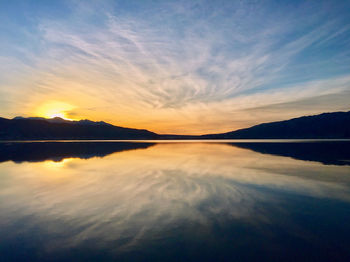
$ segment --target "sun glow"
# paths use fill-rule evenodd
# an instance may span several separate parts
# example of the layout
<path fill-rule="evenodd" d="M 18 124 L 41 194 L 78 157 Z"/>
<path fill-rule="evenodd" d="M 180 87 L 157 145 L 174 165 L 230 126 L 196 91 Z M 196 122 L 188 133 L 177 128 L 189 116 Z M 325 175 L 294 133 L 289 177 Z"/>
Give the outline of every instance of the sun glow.
<path fill-rule="evenodd" d="M 68 111 L 69 111 L 75 108 L 76 107 L 72 105 L 64 102 L 56 101 L 50 101 L 40 106 L 36 111 L 36 115 L 40 117 L 51 118 L 59 117 L 67 120 L 71 120 L 73 119 L 67 116 Z"/>
<path fill-rule="evenodd" d="M 51 169 L 63 168 L 65 165 L 73 160 L 73 158 L 67 158 L 63 159 L 59 161 L 54 161 L 50 160 L 43 162 L 44 166 Z"/>

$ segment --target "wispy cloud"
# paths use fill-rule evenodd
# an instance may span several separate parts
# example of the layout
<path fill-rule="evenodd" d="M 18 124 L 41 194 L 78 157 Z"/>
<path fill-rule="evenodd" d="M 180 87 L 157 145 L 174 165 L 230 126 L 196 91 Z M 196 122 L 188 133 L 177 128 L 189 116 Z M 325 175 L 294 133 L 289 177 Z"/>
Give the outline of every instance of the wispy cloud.
<path fill-rule="evenodd" d="M 308 197 L 314 199 L 338 200 L 345 202 L 350 202 L 348 167 L 344 166 L 337 167 L 283 157 L 257 154 L 250 151 L 223 144 L 184 144 L 170 145 L 165 143 L 143 150 L 134 150 L 117 153 L 104 158 L 86 160 L 78 159 L 56 163 L 49 162 L 25 163 L 14 167 L 15 163 L 6 163 L 3 168 L 0 196 L 7 201 L 2 201 L 1 227 L 12 231 L 12 236 L 24 236 L 23 232 L 44 229 L 42 236 L 46 237 L 48 231 L 60 236 L 57 240 L 50 234 L 48 239 L 40 246 L 44 249 L 74 247 L 82 244 L 89 239 L 99 239 L 98 246 L 112 242 L 117 251 L 144 244 L 143 240 L 177 232 L 184 220 L 211 230 L 214 223 L 221 225 L 237 221 L 268 226 L 278 224 L 270 203 L 288 217 L 291 208 L 284 202 L 293 203 L 293 198 Z M 24 216 L 26 219 L 21 228 L 17 224 L 22 222 Z"/>
<path fill-rule="evenodd" d="M 229 130 L 266 120 L 272 120 L 270 116 L 255 118 L 247 109 L 302 100 L 315 96 L 333 94 L 349 90 L 349 76 L 344 67 L 350 64 L 349 56 L 340 61 L 332 58 L 347 54 L 345 47 L 334 51 L 339 43 L 346 44 L 350 39 L 349 24 L 343 24 L 342 17 L 332 17 L 323 21 L 324 10 L 320 9 L 307 19 L 305 15 L 298 21 L 298 14 L 309 7 L 295 7 L 295 15 L 291 15 L 287 7 L 280 10 L 284 16 L 274 12 L 269 5 L 253 5 L 244 2 L 234 4 L 230 1 L 215 5 L 207 2 L 199 1 L 194 3 L 173 3 L 149 4 L 147 8 L 122 6 L 118 3 L 115 7 L 108 9 L 104 6 L 97 12 L 92 11 L 88 4 L 77 2 L 81 8 L 77 9 L 75 5 L 68 19 L 40 19 L 37 28 L 42 47 L 41 54 L 34 56 L 30 50 L 25 51 L 32 63 L 30 67 L 17 64 L 16 80 L 2 76 L 6 83 L 0 86 L 0 91 L 28 108 L 53 97 L 74 103 L 78 108 L 70 114 L 77 116 L 111 121 L 116 124 L 147 128 L 160 132 L 176 132 L 197 133 Z M 325 60 L 329 61 L 329 68 L 316 69 Z M 314 103 L 314 109 L 307 112 L 319 112 L 318 106 Z M 329 108 L 336 109 L 335 105 L 329 100 Z M 307 71 L 299 69 L 307 64 Z M 288 116 L 281 113 L 280 118 Z"/>

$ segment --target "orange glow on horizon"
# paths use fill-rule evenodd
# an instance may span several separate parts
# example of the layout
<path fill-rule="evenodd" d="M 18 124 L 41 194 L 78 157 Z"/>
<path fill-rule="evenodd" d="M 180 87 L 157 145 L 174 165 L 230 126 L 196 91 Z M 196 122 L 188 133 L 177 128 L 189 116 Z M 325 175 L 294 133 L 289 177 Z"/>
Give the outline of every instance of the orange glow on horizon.
<path fill-rule="evenodd" d="M 43 104 L 36 109 L 35 114 L 36 116 L 41 117 L 48 118 L 52 118 L 59 117 L 66 120 L 75 120 L 67 116 L 67 112 L 75 108 L 77 108 L 76 107 L 68 103 L 59 101 L 51 101 Z"/>
<path fill-rule="evenodd" d="M 132 111 L 126 109 L 117 105 L 114 107 L 105 108 L 97 101 L 89 100 L 82 96 L 78 98 L 68 96 L 64 98 L 53 99 L 49 98 L 32 101 L 28 108 L 31 108 L 30 113 L 25 113 L 24 116 L 34 117 L 53 118 L 58 117 L 66 120 L 77 121 L 83 119 L 87 119 L 93 121 L 103 121 L 113 125 L 126 128 L 145 129 L 158 134 L 193 135 L 200 135 L 212 133 L 228 132 L 243 127 L 234 125 L 234 123 L 225 122 L 224 124 L 218 124 L 219 120 L 217 122 L 213 121 L 205 125 L 199 123 L 196 117 L 188 117 L 178 114 L 172 110 L 162 109 L 136 108 Z M 89 107 L 94 107 L 93 111 Z M 192 113 L 195 116 L 196 112 Z"/>

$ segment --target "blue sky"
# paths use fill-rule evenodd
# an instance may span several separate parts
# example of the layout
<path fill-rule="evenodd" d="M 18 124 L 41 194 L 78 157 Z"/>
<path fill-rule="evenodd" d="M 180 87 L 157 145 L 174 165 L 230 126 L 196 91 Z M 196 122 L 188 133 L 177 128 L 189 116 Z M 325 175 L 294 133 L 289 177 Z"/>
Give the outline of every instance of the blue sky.
<path fill-rule="evenodd" d="M 144 128 L 163 133 L 182 133 L 193 134 L 230 131 L 262 122 L 279 120 L 309 114 L 350 109 L 350 1 L 344 1 L 14 1 L 0 1 L 0 115 L 5 117 L 41 115 L 40 108 L 48 108 L 47 104 L 68 104 L 61 109 L 67 118 L 101 120 L 124 126 Z"/>

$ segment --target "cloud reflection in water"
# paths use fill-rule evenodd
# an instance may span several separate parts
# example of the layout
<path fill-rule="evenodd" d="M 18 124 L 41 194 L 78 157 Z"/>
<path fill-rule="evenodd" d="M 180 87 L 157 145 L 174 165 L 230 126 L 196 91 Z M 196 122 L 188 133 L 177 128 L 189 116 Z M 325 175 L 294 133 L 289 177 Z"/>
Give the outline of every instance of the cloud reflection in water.
<path fill-rule="evenodd" d="M 147 148 L 120 152 L 101 158 L 79 159 L 66 159 L 62 162 L 47 161 L 34 163 L 24 162 L 20 164 L 5 162 L 1 164 L 0 175 L 0 234 L 0 242 L 13 242 L 17 237 L 22 237 L 28 241 L 33 238 L 41 245 L 41 255 L 50 254 L 87 246 L 96 250 L 103 250 L 117 257 L 130 252 L 146 252 L 145 247 L 175 246 L 171 243 L 179 241 L 191 243 L 196 239 L 211 247 L 214 240 L 218 243 L 234 236 L 217 236 L 218 232 L 234 225 L 246 225 L 238 227 L 236 244 L 245 239 L 251 231 L 269 238 L 266 231 L 268 227 L 282 227 L 285 234 L 307 241 L 312 235 L 290 218 L 287 202 L 288 198 L 296 203 L 303 197 L 306 202 L 317 199 L 350 203 L 350 166 L 327 166 L 313 162 L 306 162 L 278 156 L 264 155 L 225 144 L 185 143 L 163 143 Z M 245 234 L 239 233 L 239 228 L 245 228 Z"/>

